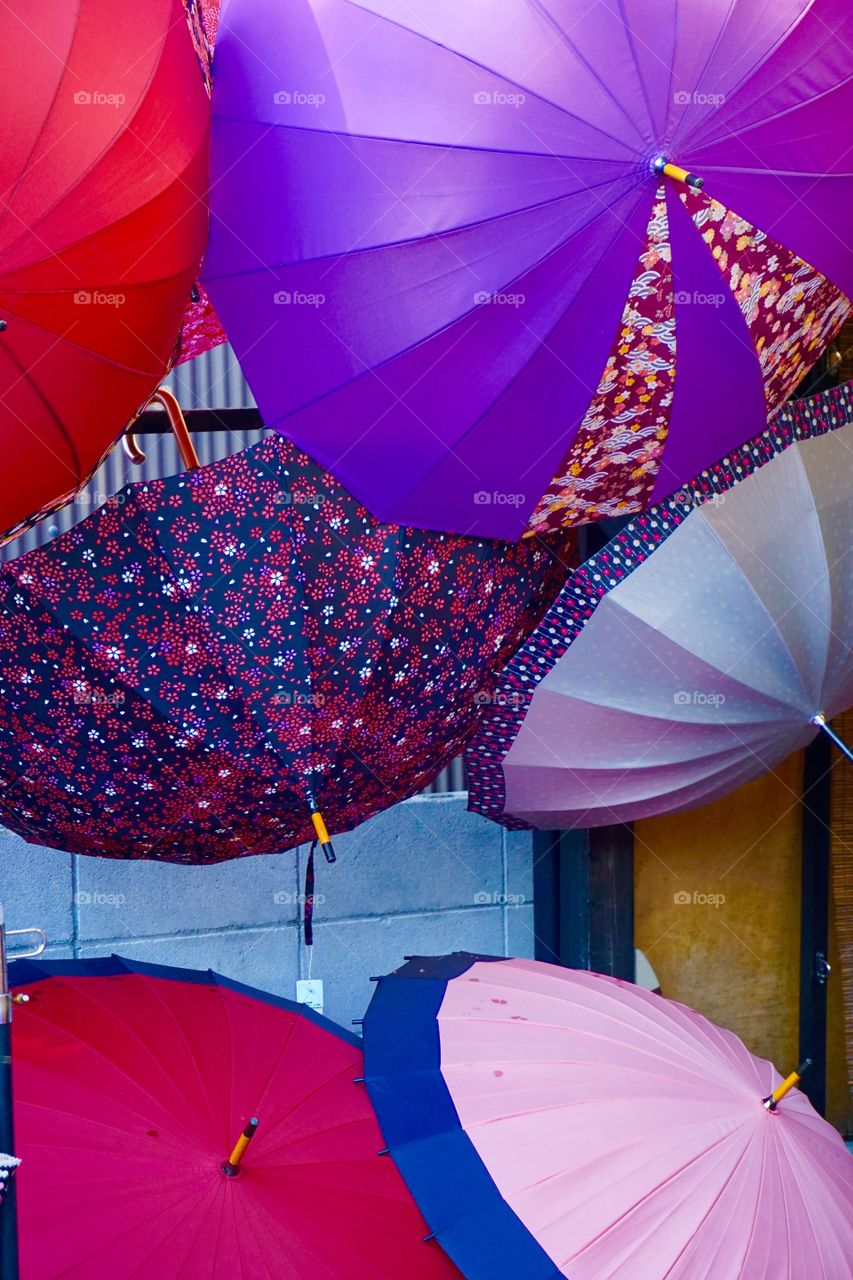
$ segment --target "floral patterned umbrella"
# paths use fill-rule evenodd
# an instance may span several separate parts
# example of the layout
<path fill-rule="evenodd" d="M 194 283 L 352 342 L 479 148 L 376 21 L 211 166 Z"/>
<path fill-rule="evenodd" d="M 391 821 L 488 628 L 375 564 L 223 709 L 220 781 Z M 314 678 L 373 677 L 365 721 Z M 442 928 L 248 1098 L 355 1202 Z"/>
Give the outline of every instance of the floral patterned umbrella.
<path fill-rule="evenodd" d="M 126 487 L 93 515 L 52 542 L 0 567 L 0 822 L 33 842 L 84 854 L 200 863 L 284 850 L 313 836 L 312 808 L 322 810 L 329 827 L 342 831 L 418 790 L 455 756 L 476 727 L 490 678 L 523 641 L 564 582 L 571 545 L 569 536 L 519 545 L 408 530 L 378 523 L 330 477 L 287 442 L 271 435 L 249 449 L 186 475 Z"/>

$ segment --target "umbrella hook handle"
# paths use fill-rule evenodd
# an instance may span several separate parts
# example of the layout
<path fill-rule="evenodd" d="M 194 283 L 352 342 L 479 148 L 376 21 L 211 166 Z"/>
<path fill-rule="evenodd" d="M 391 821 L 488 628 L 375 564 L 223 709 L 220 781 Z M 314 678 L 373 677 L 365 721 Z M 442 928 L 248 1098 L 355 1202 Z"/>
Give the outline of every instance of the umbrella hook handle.
<path fill-rule="evenodd" d="M 22 929 L 4 931 L 6 939 L 26 935 L 38 935 L 39 940 L 32 949 L 21 952 L 16 952 L 13 959 L 33 958 L 39 956 L 45 951 L 48 941 L 45 931 L 36 927 Z"/>
<path fill-rule="evenodd" d="M 197 470 L 200 466 L 200 461 L 191 439 L 184 415 L 177 399 L 171 391 L 164 387 L 160 387 L 149 398 L 140 413 L 152 403 L 158 402 L 165 410 L 186 470 Z M 146 456 L 137 443 L 133 429 L 134 422 L 138 419 L 138 414 L 128 427 L 122 439 L 123 447 L 130 460 L 138 465 L 145 461 Z"/>

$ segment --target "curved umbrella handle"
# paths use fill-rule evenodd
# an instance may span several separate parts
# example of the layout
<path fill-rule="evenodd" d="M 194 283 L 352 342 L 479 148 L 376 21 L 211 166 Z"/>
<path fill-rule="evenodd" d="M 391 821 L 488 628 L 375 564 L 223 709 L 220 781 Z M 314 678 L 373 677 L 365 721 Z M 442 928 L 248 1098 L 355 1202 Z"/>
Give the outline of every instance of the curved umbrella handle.
<path fill-rule="evenodd" d="M 183 413 L 177 399 L 172 392 L 161 386 L 153 393 L 140 413 L 152 403 L 159 402 L 165 410 L 186 470 L 197 470 L 200 466 L 200 461 L 192 442 Z M 132 428 L 136 418 L 128 427 L 122 439 L 123 447 L 128 457 L 137 465 L 145 461 L 145 454 L 138 445 Z"/>
<path fill-rule="evenodd" d="M 40 928 L 35 927 L 26 929 L 8 930 L 4 933 L 7 940 L 13 937 L 25 935 L 38 935 L 39 940 L 33 949 L 21 952 L 16 952 L 13 958 L 16 959 L 33 958 L 39 956 L 45 951 L 48 940 L 45 931 Z"/>

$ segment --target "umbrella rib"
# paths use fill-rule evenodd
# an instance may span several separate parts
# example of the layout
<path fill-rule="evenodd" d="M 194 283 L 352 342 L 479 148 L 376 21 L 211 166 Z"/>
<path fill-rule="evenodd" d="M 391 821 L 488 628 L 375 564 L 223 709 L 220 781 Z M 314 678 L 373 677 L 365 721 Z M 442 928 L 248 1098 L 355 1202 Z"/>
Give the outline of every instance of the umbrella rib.
<path fill-rule="evenodd" d="M 259 1091 L 257 1099 L 257 1105 L 252 1105 L 251 1112 L 260 1116 L 263 1112 L 263 1104 L 272 1079 L 285 1055 L 290 1049 L 292 1040 L 299 1020 L 299 1016 L 293 1016 L 283 1042 L 280 1047 L 276 1060 L 270 1067 L 265 1084 Z M 231 1067 L 230 1092 L 233 1105 L 233 1082 L 236 1074 L 234 1069 L 235 1063 L 234 1054 L 238 1044 L 238 1037 L 232 1033 L 231 1040 Z M 222 1003 L 225 1011 L 226 1021 L 231 1028 L 231 1011 L 232 1005 L 228 999 L 223 999 Z M 265 1124 L 264 1133 L 267 1137 L 271 1128 Z"/>
<path fill-rule="evenodd" d="M 270 1140 L 270 1136 L 278 1128 L 285 1123 L 304 1106 L 330 1085 L 353 1071 L 358 1064 L 351 1061 L 345 1064 L 335 1073 L 314 1086 L 309 1092 L 302 1094 L 296 1102 L 271 1125 L 265 1127 L 264 1134 L 265 1142 Z"/>
<path fill-rule="evenodd" d="M 741 1134 L 743 1130 L 742 1126 L 718 1139 L 685 1160 L 678 1168 L 673 1170 L 631 1204 L 626 1210 L 611 1221 L 599 1235 L 588 1241 L 568 1262 L 576 1262 L 596 1244 L 617 1226 L 627 1221 L 644 1205 L 664 1189 L 677 1181 L 688 1170 L 713 1154 L 720 1155 L 719 1149 Z M 552 1228 L 573 1210 L 563 1210 L 553 1219 L 538 1229 L 545 1230 Z M 535 1185 L 541 1185 L 561 1175 L 557 1173 Z M 676 1212 L 684 1203 L 683 1199 L 676 1207 Z"/>
<path fill-rule="evenodd" d="M 33 370 L 35 366 L 25 367 L 14 355 L 11 344 L 4 344 L 3 351 L 10 363 L 18 370 L 20 375 L 12 387 L 7 389 L 7 394 L 22 382 L 32 389 L 47 411 L 55 426 L 72 459 L 75 488 L 83 482 L 82 466 L 75 442 L 66 429 L 60 417 L 40 385 L 33 377 Z M 16 412 L 15 416 L 34 439 L 49 449 L 54 458 L 64 466 L 68 465 L 66 460 L 60 457 L 42 438 L 39 432 L 32 429 Z M 7 410 L 12 408 L 5 403 L 5 397 L 0 394 L 0 401 Z M 67 337 L 56 339 L 63 342 L 67 341 Z"/>
<path fill-rule="evenodd" d="M 77 1042 L 84 1046 L 93 1057 L 106 1063 L 117 1071 L 141 1096 L 146 1098 L 159 1107 L 158 1099 L 144 1084 L 107 1055 L 105 1050 L 99 1048 L 77 1035 Z M 123 1023 L 128 1032 L 148 1057 L 155 1063 L 158 1070 L 168 1077 L 165 1066 L 151 1052 L 150 1046 L 129 1024 Z M 75 987 L 77 994 L 89 1002 L 101 1014 L 106 1009 L 117 1022 L 117 1017 L 107 1004 L 91 993 L 89 988 L 84 989 Z M 46 1015 L 42 1014 L 35 1008 L 26 1015 L 45 1023 L 56 1033 L 60 1028 Z M 62 1028 L 67 1040 L 73 1040 L 73 1034 L 70 1030 Z M 188 1135 L 195 1140 L 192 1130 L 188 1126 L 184 1126 Z"/>
<path fill-rule="evenodd" d="M 599 977 L 591 987 L 586 981 L 580 984 L 585 993 L 593 991 L 595 999 L 613 1011 L 601 1010 L 601 1016 L 616 1023 L 617 1027 L 624 1028 L 624 998 L 612 979 L 603 983 Z M 634 1012 L 650 1025 L 650 1030 L 646 1034 L 659 1046 L 661 1031 L 668 1031 L 673 1025 L 672 1011 L 666 1012 L 668 1006 L 659 1007 L 659 998 L 650 995 L 648 999 L 636 1000 Z M 692 1018 L 689 1025 L 689 1033 L 694 1042 L 710 1043 L 714 1051 L 730 1047 L 730 1039 L 706 1019 L 699 1022 Z M 537 993 L 537 997 L 564 1007 L 566 1002 L 564 990 L 566 980 L 561 976 L 549 976 L 548 990 L 542 988 Z M 508 982 L 488 980 L 484 983 L 481 978 L 479 985 L 498 992 L 518 990 Z M 674 1037 L 683 1046 L 683 1034 Z M 701 1044 L 697 1043 L 697 1051 L 701 1052 Z"/>
<path fill-rule="evenodd" d="M 162 988 L 157 984 L 157 980 L 138 973 L 131 975 L 138 979 L 143 988 L 153 996 L 162 1009 L 164 1015 L 174 1026 L 182 1043 L 185 1047 L 187 1056 L 191 1064 L 212 1125 L 214 1130 L 218 1121 L 206 1089 L 204 1079 L 199 1067 L 198 1056 L 191 1045 L 184 1026 L 165 997 L 166 988 Z M 215 975 L 208 971 L 216 987 L 220 1005 L 227 1004 Z M 162 1070 L 167 1073 L 166 1063 L 162 1063 Z M 226 1011 L 226 1024 L 230 1021 Z M 145 1040 L 140 1041 L 145 1046 Z M 159 1065 L 159 1059 L 155 1058 Z"/>
<path fill-rule="evenodd" d="M 735 136 L 739 138 L 755 130 L 795 114 L 804 108 L 831 96 L 849 84 L 853 78 L 852 74 L 841 81 L 792 105 L 742 127 Z M 701 139 L 694 144 L 695 149 L 715 147 L 729 140 L 732 136 L 730 132 L 705 139 Z M 749 169 L 737 166 L 728 171 L 742 173 L 759 173 L 768 176 L 776 175 L 789 176 L 788 171 L 775 169 Z M 808 173 L 794 172 L 791 176 L 813 177 L 819 179 L 852 176 L 849 174 L 829 173 L 818 171 Z M 684 140 L 683 149 L 686 151 L 694 134 L 705 121 L 701 121 Z M 702 165 L 702 173 L 709 172 L 726 171 L 717 166 Z"/>
<path fill-rule="evenodd" d="M 646 82 L 641 70 L 636 48 L 635 36 L 625 11 L 625 0 L 619 0 L 620 15 L 625 28 L 628 42 L 638 81 L 642 90 L 650 131 L 654 132 L 655 120 Z"/>
<path fill-rule="evenodd" d="M 17 214 L 11 206 L 21 184 L 30 171 L 33 157 L 44 136 L 66 78 L 70 54 L 78 34 L 78 29 L 76 25 L 64 57 L 57 55 L 55 50 L 47 46 L 50 52 L 55 56 L 59 56 L 63 68 L 57 79 L 56 86 L 49 105 L 46 110 L 36 136 L 18 175 L 12 186 L 0 193 L 0 203 L 18 219 Z"/>
<path fill-rule="evenodd" d="M 789 713 L 798 709 L 790 704 L 783 702 L 776 696 L 754 688 L 724 669 L 714 660 L 704 658 L 687 649 L 681 641 L 675 639 L 661 628 L 652 624 L 617 597 L 618 587 L 600 600 L 598 608 L 607 601 L 606 609 L 601 612 L 601 617 L 606 619 L 612 611 L 614 615 L 612 623 L 619 622 L 620 613 L 640 623 L 655 635 L 661 635 L 688 656 L 696 658 L 712 673 L 717 673 L 749 693 L 759 692 L 763 698 Z M 615 711 L 623 711 L 629 714 L 638 714 L 630 703 L 622 707 L 613 699 L 604 700 L 600 695 L 594 705 L 604 705 Z M 642 717 L 654 721 L 660 720 L 665 723 L 672 723 L 672 716 L 643 711 Z M 736 560 L 709 522 L 705 522 L 728 555 L 729 560 L 738 567 Z M 688 723 L 711 724 L 718 724 L 718 717 L 712 716 L 704 720 L 699 716 Z M 756 596 L 761 609 L 773 625 L 771 629 L 775 631 L 776 625 L 771 614 L 760 598 Z M 771 725 L 773 721 L 746 720 L 743 724 L 759 727 L 764 724 Z M 588 701 L 574 690 L 569 696 L 583 702 Z M 678 678 L 678 673 L 668 668 L 668 674 L 674 678 Z M 587 638 L 584 647 L 588 649 L 592 642 Z M 585 632 L 581 632 L 574 643 L 580 640 Z M 588 633 L 594 636 L 595 631 L 591 628 Z M 650 653 L 654 652 L 651 646 L 647 646 Z M 602 628 L 604 624 L 599 622 L 598 628 Z M 543 679 L 541 687 L 547 687 Z M 555 694 L 561 693 L 557 690 L 550 691 Z M 618 697 L 618 691 L 614 690 L 614 695 Z"/>
<path fill-rule="evenodd" d="M 708 53 L 701 70 L 693 79 L 693 83 L 697 88 L 701 85 L 705 75 L 717 51 L 724 36 L 728 29 L 737 4 L 739 0 L 729 0 L 729 4 L 724 21 L 720 24 L 714 41 Z M 675 63 L 674 54 L 670 64 L 670 90 L 667 101 L 671 104 L 675 101 L 672 92 L 672 79 Z M 679 129 L 677 127 L 671 141 L 670 148 L 673 154 L 677 156 L 679 147 L 678 138 Z M 686 113 L 682 114 L 682 123 Z M 621 4 L 625 0 L 620 0 Z"/>
<path fill-rule="evenodd" d="M 51 250 L 48 244 L 44 246 L 47 251 L 43 256 L 31 259 L 20 268 L 3 268 L 6 275 L 14 276 L 24 274 L 49 259 L 59 257 L 81 247 L 130 221 L 145 210 L 158 205 L 169 190 L 180 187 L 187 188 L 183 178 L 179 176 L 149 200 L 136 206 L 117 220 L 94 230 L 65 245 L 58 251 Z M 68 288 L 14 288 L 4 281 L 3 286 L 4 295 L 8 294 L 43 297 L 76 292 L 82 277 L 75 271 L 76 283 Z M 198 264 L 194 260 L 166 277 L 148 278 L 128 285 L 121 276 L 116 280 L 125 290 L 147 289 L 154 285 L 170 282 L 182 274 L 196 270 Z M 201 203 L 197 198 L 194 205 L 188 207 L 181 216 L 181 220 L 195 210 L 195 206 Z M 142 261 L 145 256 L 145 252 L 136 259 L 135 265 Z M 175 230 L 175 223 L 169 230 Z M 0 280 L 5 273 L 0 272 Z"/>
<path fill-rule="evenodd" d="M 499 394 L 477 418 L 471 423 L 454 443 L 451 451 L 454 455 L 460 446 L 485 420 L 504 399 L 518 382 L 535 357 L 543 347 L 548 348 L 549 341 L 575 303 L 577 298 L 573 298 L 566 305 L 536 350 L 504 385 Z M 576 231 L 556 246 L 538 262 L 533 264 L 504 287 L 509 288 L 565 247 L 580 232 Z M 444 461 L 442 456 L 434 464 L 406 489 L 398 492 L 398 501 L 403 502 L 433 474 Z M 587 275 L 587 280 L 591 279 L 597 269 L 606 257 L 619 234 L 618 228 L 607 243 Z M 586 230 L 604 214 L 599 213 L 580 230 Z M 642 197 L 642 192 L 629 210 L 632 214 L 639 204 Z M 618 331 L 618 317 L 614 325 L 614 332 Z M 590 397 L 594 394 L 595 387 L 589 388 Z M 470 311 L 459 320 L 467 318 Z M 612 212 L 608 207 L 603 213 Z M 417 343 L 412 346 L 416 347 L 422 343 Z M 554 443 L 555 450 L 558 442 Z M 457 320 L 454 324 L 461 322 Z"/>
<path fill-rule="evenodd" d="M 90 1262 L 100 1256 L 104 1247 L 102 1246 L 87 1254 L 85 1258 L 79 1259 L 73 1264 L 73 1270 L 60 1272 L 55 1280 L 62 1280 L 64 1276 L 75 1277 L 80 1275 L 79 1267 Z M 138 1225 L 129 1228 L 115 1236 L 108 1242 L 110 1246 L 125 1240 L 140 1230 Z M 192 1201 L 197 1201 L 198 1197 L 197 1192 L 186 1195 L 183 1199 L 183 1203 L 188 1204 Z M 102 1211 L 99 1215 L 99 1220 L 103 1221 L 105 1216 Z M 156 1250 L 157 1245 L 153 1246 Z M 151 1253 L 146 1256 L 150 1257 Z"/>
<path fill-rule="evenodd" d="M 343 259 L 359 258 L 391 249 L 421 246 L 425 241 L 449 239 L 487 228 L 492 228 L 503 222 L 547 209 L 598 190 L 624 183 L 625 189 L 620 199 L 625 198 L 632 189 L 640 185 L 640 179 L 631 178 L 623 173 L 601 181 L 582 185 L 575 190 L 527 205 L 503 211 L 475 221 L 455 225 L 442 230 L 354 248 L 343 252 L 335 250 L 315 256 L 261 265 L 227 273 L 210 279 L 235 279 L 308 265 L 328 263 L 335 265 Z M 611 208 L 605 204 L 603 210 L 572 231 L 557 247 L 558 250 L 574 236 L 585 230 Z M 556 249 L 550 249 L 544 257 L 526 267 L 522 274 L 534 269 Z M 432 332 L 428 338 L 443 331 L 446 325 Z"/>
<path fill-rule="evenodd" d="M 651 139 L 644 139 L 635 121 L 599 72 L 581 52 L 577 44 L 559 21 L 555 18 L 542 0 L 530 0 L 531 5 L 542 14 L 546 21 L 572 51 L 580 63 L 589 73 L 613 104 L 636 135 L 640 144 L 640 148 L 634 148 L 638 155 L 643 155 L 646 148 L 652 145 Z M 628 39 L 635 68 L 638 70 L 632 42 Z M 630 36 L 630 29 L 626 23 L 626 36 Z M 651 118 L 648 125 L 652 125 Z"/>
<path fill-rule="evenodd" d="M 802 25 L 817 0 L 808 0 L 808 4 L 797 14 L 788 27 L 777 39 L 775 43 L 745 71 L 737 82 L 726 95 L 727 100 L 731 101 L 749 81 L 754 76 L 767 64 L 789 39 L 798 26 Z M 679 146 L 684 150 L 689 140 L 706 123 L 707 115 L 705 120 L 699 121 L 680 142 Z M 678 136 L 678 129 L 672 141 L 675 146 Z M 707 67 L 703 68 L 703 76 Z"/>
<path fill-rule="evenodd" d="M 409 35 L 425 41 L 432 46 L 440 49 L 479 71 L 483 71 L 506 84 L 523 91 L 524 93 L 613 142 L 618 146 L 627 148 L 629 144 L 606 130 L 571 111 L 566 107 L 535 91 L 525 84 L 490 67 L 459 50 L 452 49 L 437 39 L 414 29 L 384 14 L 366 8 L 355 0 L 345 0 L 345 2 Z M 635 148 L 631 148 L 638 157 L 643 154 Z"/>
<path fill-rule="evenodd" d="M 693 1239 L 697 1237 L 718 1204 L 722 1195 L 734 1180 L 735 1176 L 745 1160 L 755 1139 L 754 1134 L 752 1139 L 745 1144 L 733 1167 L 726 1178 L 713 1203 L 708 1206 L 698 1223 L 692 1229 L 691 1236 L 685 1243 L 661 1280 L 667 1280 L 674 1272 L 680 1261 L 692 1244 Z M 720 1249 L 726 1239 L 725 1233 L 721 1233 Z M 708 1280 L 709 1274 L 707 1271 L 703 1280 Z M 780 1276 L 776 1280 L 783 1280 Z"/>
<path fill-rule="evenodd" d="M 362 373 L 314 397 L 298 407 L 279 416 L 276 420 L 282 422 L 333 396 L 343 389 L 372 376 L 385 385 L 378 373 L 410 353 L 425 345 L 434 338 L 448 332 L 469 318 L 476 310 L 476 304 L 472 303 L 471 307 L 464 313 L 432 332 L 415 340 L 399 351 L 394 353 L 375 366 L 366 366 Z M 564 248 L 572 239 L 597 221 L 603 214 L 598 212 L 583 228 L 577 229 L 551 249 L 537 262 L 529 265 L 514 279 L 506 283 L 506 288 L 523 279 L 526 274 L 542 265 L 546 260 Z M 450 451 L 455 454 L 456 446 L 481 424 L 481 422 L 517 381 L 529 364 L 529 359 L 504 388 L 499 396 L 465 431 Z M 597 268 L 610 250 L 619 233 L 617 229 L 597 259 L 593 267 Z M 439 459 L 420 480 L 416 480 L 400 497 L 406 498 L 443 460 Z M 548 336 L 554 333 L 573 304 L 573 300 L 568 303 L 550 330 Z M 432 367 L 426 374 L 421 374 L 411 386 L 409 391 L 431 372 Z M 632 213 L 639 203 L 639 196 L 631 208 Z M 602 213 L 610 213 L 611 209 L 607 206 Z M 346 457 L 347 449 L 341 457 Z"/>
<path fill-rule="evenodd" d="M 444 153 L 463 152 L 478 156 L 483 155 L 511 156 L 545 160 L 572 160 L 598 165 L 611 164 L 620 168 L 623 175 L 627 172 L 633 172 L 636 166 L 632 156 L 621 159 L 559 152 L 544 144 L 547 150 L 529 150 L 514 147 L 478 146 L 461 142 L 443 142 L 420 138 L 403 138 L 383 134 L 348 131 L 301 124 L 290 124 L 286 126 L 288 133 L 316 135 L 334 137 L 343 143 L 347 140 L 386 143 L 393 146 L 419 147 Z M 258 127 L 258 120 L 229 114 L 214 117 L 225 123 L 254 128 Z M 267 133 L 281 126 L 272 123 L 267 125 Z"/>
<path fill-rule="evenodd" d="M 72 347 L 93 360 L 127 374 L 144 379 L 149 383 L 156 381 L 161 374 L 162 369 L 146 370 L 141 370 L 115 360 L 101 352 L 75 341 L 66 334 L 57 339 L 66 347 Z M 30 317 L 18 317 L 22 322 L 32 328 L 53 338 L 58 338 L 54 332 Z M 31 370 L 25 370 L 27 376 L 31 382 Z M 80 322 L 74 321 L 68 333 Z M 142 286 L 129 286 L 129 288 L 147 288 Z"/>
<path fill-rule="evenodd" d="M 66 187 L 51 205 L 41 211 L 35 221 L 27 225 L 25 231 L 4 247 L 4 254 L 11 253 L 19 243 L 32 233 L 88 178 L 116 144 L 119 135 L 113 134 L 106 142 L 100 152 L 91 160 L 86 168 L 70 186 Z M 163 58 L 168 39 L 175 24 L 171 24 L 162 35 L 156 59 L 152 64 L 147 79 L 130 111 L 122 119 L 122 132 L 128 131 L 136 114 L 147 98 L 149 90 Z M 58 96 L 59 86 L 65 78 L 63 74 L 57 87 Z M 184 14 L 179 20 L 184 21 Z M 45 119 L 43 130 L 47 123 Z M 52 113 L 54 103 L 50 109 Z M 77 33 L 75 28 L 75 41 Z"/>
<path fill-rule="evenodd" d="M 760 611 L 766 618 L 769 624 L 759 639 L 768 634 L 778 634 L 778 621 L 773 616 L 756 589 L 711 520 L 705 518 L 702 508 L 698 508 L 693 514 L 702 519 L 704 525 L 712 535 L 725 559 L 733 565 L 738 575 L 748 587 Z M 707 666 L 721 675 L 747 689 L 752 688 L 731 674 L 731 670 L 724 670 L 716 661 L 703 658 L 699 655 L 695 655 Z M 798 677 L 801 691 L 805 700 L 808 700 L 808 692 L 803 684 L 802 675 L 783 637 L 779 635 L 791 662 L 791 667 Z M 789 707 L 796 712 L 800 710 L 795 705 L 783 703 L 775 696 L 756 689 L 755 691 L 784 708 Z M 642 621 L 645 621 L 638 615 L 617 601 L 619 608 Z M 615 592 L 611 592 L 607 598 L 611 600 Z M 680 642 L 672 641 L 681 647 Z M 757 641 L 749 648 L 754 648 Z M 745 655 L 740 654 L 738 660 Z M 666 635 L 665 631 L 660 633 Z"/>

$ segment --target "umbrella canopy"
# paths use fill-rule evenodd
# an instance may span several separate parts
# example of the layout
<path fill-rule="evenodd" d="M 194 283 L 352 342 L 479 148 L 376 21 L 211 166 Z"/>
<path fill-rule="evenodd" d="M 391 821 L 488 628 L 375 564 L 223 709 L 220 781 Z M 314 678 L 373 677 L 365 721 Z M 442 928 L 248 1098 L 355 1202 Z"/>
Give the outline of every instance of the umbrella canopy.
<path fill-rule="evenodd" d="M 176 363 L 195 358 L 210 349 L 226 341 L 226 336 L 203 286 L 196 281 L 182 321 L 177 350 L 174 358 Z M 213 51 L 218 20 L 220 0 L 184 0 L 191 31 L 206 86 L 210 91 Z"/>
<path fill-rule="evenodd" d="M 203 1277 L 207 1280 L 396 1280 L 402 1274 L 424 1280 L 449 1280 L 458 1273 L 437 1247 L 424 1244 L 424 1222 L 391 1161 L 376 1158 L 383 1142 L 366 1093 L 354 1080 L 363 1074 L 360 1041 L 304 1007 L 231 982 L 217 974 L 137 964 L 114 957 L 102 960 L 12 964 L 12 984 L 30 999 L 17 1010 L 13 1036 L 16 1136 L 23 1163 L 17 1176 L 22 1280 L 92 1280 L 96 1277 Z M 235 1153 L 238 1138 L 255 1118 L 256 1135 Z"/>
<path fill-rule="evenodd" d="M 111 0 L 52 0 L 35 6 L 25 0 L 0 5 L 0 159 L 4 188 L 0 205 L 0 432 L 6 481 L 0 499 L 0 538 L 68 500 L 87 479 L 166 372 L 206 240 L 210 103 L 180 0 L 147 0 L 144 5 L 120 5 Z"/>
<path fill-rule="evenodd" d="M 607 6 L 564 0 L 230 0 L 218 34 L 212 161 L 212 228 L 204 278 L 266 420 L 339 476 L 376 516 L 406 524 L 503 537 L 637 511 L 661 499 L 746 438 L 781 405 L 849 313 L 853 279 L 850 227 L 853 181 L 843 123 L 853 112 L 848 50 L 853 44 L 853 10 L 847 0 L 626 0 Z M 705 181 L 704 193 L 686 184 L 689 169 Z"/>
<path fill-rule="evenodd" d="M 459 955 L 416 959 L 379 983 L 364 1024 L 366 1080 L 386 1142 L 436 1237 L 468 1280 L 609 1280 L 624 1276 L 655 1280 L 778 1280 L 783 1276 L 847 1280 L 853 1248 L 853 1164 L 840 1137 L 796 1090 L 771 1099 L 782 1079 L 771 1063 L 755 1058 L 737 1038 L 686 1007 L 619 980 L 530 961 Z"/>
<path fill-rule="evenodd" d="M 774 766 L 814 737 L 820 724 L 853 704 L 853 550 L 853 397 L 849 386 L 791 408 L 769 431 L 663 505 L 633 522 L 597 556 L 573 574 L 537 632 L 503 674 L 493 703 L 469 754 L 470 807 L 513 825 L 515 820 L 541 827 L 597 826 L 683 810 L 718 798 Z"/>
<path fill-rule="evenodd" d="M 37 844 L 108 856 L 208 863 L 246 854 L 279 852 L 314 836 L 311 808 L 320 807 L 332 831 L 342 831 L 421 788 L 456 755 L 476 728 L 494 674 L 529 633 L 565 579 L 571 548 L 568 538 L 518 545 L 381 526 L 331 478 L 285 441 L 272 434 L 259 444 L 207 467 L 165 480 L 129 485 L 92 516 L 46 546 L 0 566 L 0 822 Z"/>

